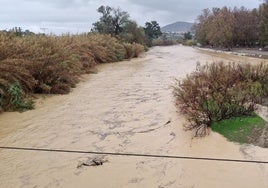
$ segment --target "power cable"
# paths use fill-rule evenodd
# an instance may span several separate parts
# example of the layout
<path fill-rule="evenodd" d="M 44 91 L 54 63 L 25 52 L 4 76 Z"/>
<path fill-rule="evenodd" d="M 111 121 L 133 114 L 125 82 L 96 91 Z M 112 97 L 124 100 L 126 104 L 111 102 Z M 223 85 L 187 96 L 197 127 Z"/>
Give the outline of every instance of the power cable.
<path fill-rule="evenodd" d="M 268 161 L 249 160 L 235 159 L 218 158 L 200 157 L 179 156 L 173 155 L 159 155 L 149 154 L 129 153 L 107 152 L 88 151 L 78 150 L 72 150 L 54 149 L 36 148 L 20 147 L 16 147 L 0 146 L 0 149 L 13 150 L 23 150 L 30 151 L 49 152 L 68 153 L 87 154 L 107 155 L 118 156 L 126 156 L 139 157 L 158 158 L 180 159 L 193 160 L 215 161 L 228 162 L 247 163 L 267 164 L 268 164 Z"/>

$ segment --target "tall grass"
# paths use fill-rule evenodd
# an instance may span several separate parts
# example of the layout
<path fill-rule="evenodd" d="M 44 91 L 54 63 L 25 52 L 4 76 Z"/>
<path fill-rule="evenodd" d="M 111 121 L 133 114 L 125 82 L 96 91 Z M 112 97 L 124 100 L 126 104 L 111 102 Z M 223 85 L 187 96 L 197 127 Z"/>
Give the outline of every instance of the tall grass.
<path fill-rule="evenodd" d="M 23 101 L 27 95 L 34 93 L 59 94 L 67 94 L 73 86 L 79 81 L 79 75 L 91 72 L 95 65 L 102 63 L 107 63 L 119 61 L 137 56 L 144 51 L 144 46 L 137 44 L 124 43 L 119 40 L 108 35 L 92 34 L 87 34 L 71 36 L 67 35 L 63 36 L 50 36 L 38 35 L 18 37 L 9 33 L 0 33 L 0 111 L 15 109 L 11 99 L 10 87 L 16 85 L 17 91 L 21 89 L 21 101 Z"/>

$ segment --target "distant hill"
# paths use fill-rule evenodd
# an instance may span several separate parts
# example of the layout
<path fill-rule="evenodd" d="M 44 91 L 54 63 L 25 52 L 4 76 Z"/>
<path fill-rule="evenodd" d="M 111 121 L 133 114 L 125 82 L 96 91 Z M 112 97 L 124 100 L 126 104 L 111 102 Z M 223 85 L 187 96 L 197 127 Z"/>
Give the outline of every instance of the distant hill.
<path fill-rule="evenodd" d="M 169 24 L 161 28 L 161 31 L 164 32 L 186 32 L 190 31 L 192 26 L 193 26 L 193 23 L 187 22 L 174 22 L 176 23 Z"/>

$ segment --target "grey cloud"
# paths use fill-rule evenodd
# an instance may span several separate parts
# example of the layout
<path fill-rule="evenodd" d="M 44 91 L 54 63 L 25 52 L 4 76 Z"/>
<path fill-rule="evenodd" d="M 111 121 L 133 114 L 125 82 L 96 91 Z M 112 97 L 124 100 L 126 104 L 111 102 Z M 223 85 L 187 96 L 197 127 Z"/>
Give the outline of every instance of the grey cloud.
<path fill-rule="evenodd" d="M 37 3 L 49 6 L 60 8 L 72 7 L 83 6 L 87 5 L 90 2 L 95 2 L 91 0 L 25 0 L 25 2 L 33 3 Z"/>
<path fill-rule="evenodd" d="M 188 10 L 195 9 L 201 9 L 215 7 L 224 7 L 222 6 L 233 7 L 235 6 L 239 7 L 244 6 L 249 8 L 253 8 L 261 2 L 263 1 L 261 0 L 244 0 L 246 1 L 238 0 L 223 0 L 219 1 L 211 0 L 165 0 L 161 1 L 147 0 L 129 0 L 129 2 L 142 6 L 148 7 L 152 9 L 166 10 L 173 11 L 178 11 L 185 9 L 190 9 Z"/>
<path fill-rule="evenodd" d="M 73 22 L 78 21 L 76 22 L 87 21 L 91 18 L 97 18 L 96 11 L 96 7 L 88 5 L 89 0 L 82 0 L 78 1 L 68 0 L 62 0 L 58 1 L 54 0 L 22 0 L 20 1 L 11 1 L 14 3 L 6 3 L 2 1 L 0 4 L 0 7 L 6 7 L 4 8 L 0 8 L 1 13 L 0 16 L 0 20 L 3 22 L 40 22 L 44 21 L 59 22 Z"/>
<path fill-rule="evenodd" d="M 164 0 L 160 1 L 148 0 L 128 0 L 130 4 L 133 4 L 140 7 L 144 8 L 148 12 L 148 16 L 150 17 L 154 16 L 162 25 L 173 22 L 178 21 L 189 21 L 193 22 L 203 9 L 207 8 L 218 7 L 224 7 L 222 6 L 232 7 L 236 6 L 239 7 L 243 6 L 249 8 L 257 8 L 259 4 L 260 4 L 262 0 L 248 0 L 244 1 L 240 0 L 222 0 L 218 1 L 212 0 Z M 165 12 L 165 15 L 156 15 L 160 11 Z"/>
<path fill-rule="evenodd" d="M 179 11 L 183 8 L 184 9 L 193 8 L 192 4 L 188 2 L 190 1 L 188 0 L 181 0 L 179 1 L 175 0 L 171 0 L 155 1 L 149 0 L 145 1 L 141 0 L 129 0 L 131 3 L 145 7 L 149 8 L 150 9 L 154 9 L 168 11 Z"/>
<path fill-rule="evenodd" d="M 108 5 L 114 7 L 119 7 L 129 13 L 132 19 L 137 21 L 142 26 L 146 21 L 157 20 L 163 27 L 163 25 L 177 21 L 194 21 L 198 14 L 200 14 L 202 9 L 206 8 L 228 6 L 244 6 L 248 8 L 256 8 L 261 3 L 260 0 L 221 0 L 217 1 L 213 0 L 163 0 L 159 1 L 151 0 L 77 0 L 0 0 L 0 29 L 4 29 L 8 27 L 22 26 L 31 28 L 46 27 L 50 27 L 53 32 L 53 26 L 57 32 L 64 30 L 68 31 L 81 30 L 86 31 L 91 27 L 93 22 L 97 21 L 100 15 L 97 12 L 97 8 L 101 5 Z"/>

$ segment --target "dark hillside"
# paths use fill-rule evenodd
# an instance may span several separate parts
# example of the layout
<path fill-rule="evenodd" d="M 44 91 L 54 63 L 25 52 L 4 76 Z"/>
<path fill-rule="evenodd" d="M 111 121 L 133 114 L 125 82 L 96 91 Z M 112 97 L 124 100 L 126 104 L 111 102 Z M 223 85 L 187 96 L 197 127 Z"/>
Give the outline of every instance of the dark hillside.
<path fill-rule="evenodd" d="M 190 31 L 192 26 L 193 26 L 193 23 L 185 22 L 174 22 L 176 23 L 169 24 L 161 28 L 161 31 L 164 32 L 186 32 Z"/>

